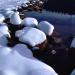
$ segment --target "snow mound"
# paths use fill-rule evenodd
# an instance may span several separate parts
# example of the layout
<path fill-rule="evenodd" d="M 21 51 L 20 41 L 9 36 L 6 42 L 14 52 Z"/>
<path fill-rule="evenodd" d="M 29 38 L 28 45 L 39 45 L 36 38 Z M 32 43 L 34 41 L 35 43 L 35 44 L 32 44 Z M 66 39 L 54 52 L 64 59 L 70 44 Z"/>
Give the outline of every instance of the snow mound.
<path fill-rule="evenodd" d="M 26 27 L 21 31 L 18 32 L 17 30 L 15 34 L 16 37 L 19 36 L 19 41 L 26 43 L 32 46 L 35 46 L 42 43 L 46 40 L 46 36 L 45 33 L 38 29 L 31 27 Z M 19 33 L 20 32 L 20 36 Z M 21 33 L 22 33 L 22 34 L 21 35 Z"/>
<path fill-rule="evenodd" d="M 30 49 L 28 49 L 28 47 L 26 45 L 22 44 L 18 44 L 12 48 L 14 49 L 12 50 L 15 50 L 19 52 L 20 54 L 21 55 L 28 58 L 33 58 L 33 55 Z"/>
<path fill-rule="evenodd" d="M 14 71 L 9 69 L 5 69 L 5 70 L 0 71 L 0 75 L 17 75 Z"/>
<path fill-rule="evenodd" d="M 38 24 L 38 28 L 39 28 L 45 33 L 50 36 L 53 32 L 54 28 L 54 26 L 53 25 L 46 21 L 42 21 Z"/>
<path fill-rule="evenodd" d="M 30 17 L 26 17 L 28 18 L 23 19 L 22 24 L 26 26 L 37 26 L 38 24 L 38 23 L 37 19 Z"/>
<path fill-rule="evenodd" d="M 54 69 L 44 63 L 36 59 L 35 61 L 35 59 L 31 59 L 26 57 L 21 56 L 18 52 L 17 50 L 12 50 L 11 48 L 7 47 L 3 47 L 1 48 L 0 49 L 0 75 L 11 75 L 9 74 L 14 75 L 36 75 L 34 74 L 39 75 L 43 75 L 41 74 L 48 75 L 57 75 L 57 73 L 53 70 Z"/>
<path fill-rule="evenodd" d="M 0 15 L 0 23 L 2 23 L 5 19 L 5 18 L 1 13 Z"/>
<path fill-rule="evenodd" d="M 19 15 L 19 12 L 14 12 L 11 17 L 10 19 L 10 23 L 16 25 L 20 25 L 22 20 L 21 19 Z"/>
<path fill-rule="evenodd" d="M 7 46 L 8 42 L 7 36 L 9 39 L 11 37 L 7 26 L 8 25 L 0 24 L 0 45 L 5 46 Z"/>

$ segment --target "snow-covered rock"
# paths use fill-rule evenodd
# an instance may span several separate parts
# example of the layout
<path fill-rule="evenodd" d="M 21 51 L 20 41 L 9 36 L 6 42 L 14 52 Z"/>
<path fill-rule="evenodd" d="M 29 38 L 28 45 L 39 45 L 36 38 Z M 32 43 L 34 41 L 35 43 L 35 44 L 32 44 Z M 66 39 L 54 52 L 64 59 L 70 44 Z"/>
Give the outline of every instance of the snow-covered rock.
<path fill-rule="evenodd" d="M 17 37 L 21 37 L 22 34 L 23 36 L 24 32 L 23 30 L 18 30 L 17 32 L 16 30 L 15 36 Z"/>
<path fill-rule="evenodd" d="M 14 12 L 11 17 L 10 19 L 10 23 L 16 25 L 20 25 L 22 20 L 21 19 L 19 15 L 19 12 Z"/>
<path fill-rule="evenodd" d="M 8 26 L 5 24 L 0 24 L 0 36 L 7 35 L 5 36 L 11 37 L 9 31 Z"/>
<path fill-rule="evenodd" d="M 33 58 L 33 55 L 31 51 L 26 45 L 22 44 L 18 44 L 12 48 L 14 49 L 12 50 L 17 50 L 20 54 L 21 55 L 28 58 Z"/>
<path fill-rule="evenodd" d="M 24 19 L 23 18 L 22 25 L 29 26 L 37 26 L 38 24 L 38 23 L 37 19 L 30 17 L 28 17 Z"/>
<path fill-rule="evenodd" d="M 5 19 L 4 15 L 0 14 L 0 23 L 2 23 Z"/>
<path fill-rule="evenodd" d="M 75 69 L 74 69 L 70 75 L 75 75 Z"/>
<path fill-rule="evenodd" d="M 46 40 L 46 36 L 45 33 L 38 29 L 31 27 L 25 27 L 24 29 L 20 31 L 16 31 L 15 36 L 17 37 L 18 36 L 19 37 L 19 41 L 26 43 L 32 46 L 34 46 L 38 45 L 42 43 Z M 20 34 L 19 35 L 19 33 L 20 33 Z"/>
<path fill-rule="evenodd" d="M 6 10 L 4 14 L 6 18 L 11 18 L 11 17 L 14 12 L 15 11 L 10 10 Z"/>
<path fill-rule="evenodd" d="M 75 39 L 74 37 L 71 43 L 71 47 L 75 48 Z"/>
<path fill-rule="evenodd" d="M 8 31 L 9 30 L 7 25 L 5 23 L 1 23 L 0 26 L 0 31 Z"/>
<path fill-rule="evenodd" d="M 7 37 L 10 38 L 11 37 L 7 26 L 8 25 L 0 24 L 0 45 L 5 46 L 7 46 L 8 41 Z"/>
<path fill-rule="evenodd" d="M 50 23 L 46 21 L 43 21 L 38 24 L 38 28 L 39 28 L 46 34 L 50 36 L 53 32 L 54 28 L 54 26 Z"/>
<path fill-rule="evenodd" d="M 8 49 L 10 48 L 8 47 L 4 47 L 6 48 L 3 47 L 1 48 L 0 49 L 0 75 L 58 75 L 53 69 L 53 68 L 40 61 L 36 59 L 36 60 L 21 56 L 17 50 Z"/>
<path fill-rule="evenodd" d="M 21 6 L 25 7 L 29 7 L 28 6 L 26 3 L 22 3 Z"/>

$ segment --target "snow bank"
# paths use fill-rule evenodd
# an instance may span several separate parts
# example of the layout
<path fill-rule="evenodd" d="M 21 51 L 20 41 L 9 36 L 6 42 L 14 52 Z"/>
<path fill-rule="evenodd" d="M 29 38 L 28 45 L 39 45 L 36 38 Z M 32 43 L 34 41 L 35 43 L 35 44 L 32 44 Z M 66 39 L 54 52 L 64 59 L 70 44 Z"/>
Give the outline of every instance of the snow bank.
<path fill-rule="evenodd" d="M 12 9 L 18 5 L 20 5 L 24 2 L 25 3 L 29 1 L 30 0 L 0 0 L 0 9 L 1 9 L 11 8 Z"/>

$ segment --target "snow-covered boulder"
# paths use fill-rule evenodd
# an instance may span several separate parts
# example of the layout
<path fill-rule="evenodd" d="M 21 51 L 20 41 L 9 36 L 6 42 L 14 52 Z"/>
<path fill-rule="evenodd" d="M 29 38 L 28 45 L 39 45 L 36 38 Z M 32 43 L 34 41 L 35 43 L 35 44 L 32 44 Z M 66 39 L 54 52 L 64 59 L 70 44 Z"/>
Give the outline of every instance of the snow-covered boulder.
<path fill-rule="evenodd" d="M 8 35 L 6 36 L 10 37 L 10 35 L 8 27 L 6 24 L 0 24 L 0 36 L 4 35 Z"/>
<path fill-rule="evenodd" d="M 7 37 L 10 38 L 11 37 L 7 26 L 8 25 L 0 24 L 0 45 L 5 46 L 7 45 L 8 41 Z"/>
<path fill-rule="evenodd" d="M 19 35 L 19 41 L 26 43 L 32 46 L 35 46 L 42 43 L 46 40 L 46 36 L 45 33 L 44 33 L 38 29 L 30 27 L 26 27 L 22 30 L 23 31 L 19 33 L 23 33 Z M 18 34 L 18 32 L 15 33 Z M 16 36 L 17 36 L 17 35 L 16 34 Z"/>
<path fill-rule="evenodd" d="M 19 36 L 20 38 L 22 34 L 23 36 L 24 32 L 23 30 L 19 30 L 15 32 L 15 36 L 19 38 Z"/>
<path fill-rule="evenodd" d="M 19 41 L 26 43 L 32 46 L 32 47 L 38 45 L 42 43 L 46 40 L 46 37 L 45 33 L 38 29 L 31 27 L 25 27 L 24 29 L 20 31 L 16 31 L 15 36 L 18 37 L 19 37 Z"/>
<path fill-rule="evenodd" d="M 19 15 L 19 12 L 14 12 L 11 17 L 10 19 L 10 23 L 14 25 L 20 25 L 22 20 L 21 19 Z"/>
<path fill-rule="evenodd" d="M 54 26 L 50 23 L 46 21 L 43 21 L 38 24 L 38 28 L 39 28 L 46 34 L 50 36 L 51 35 L 52 35 L 54 28 Z"/>
<path fill-rule="evenodd" d="M 71 47 L 75 48 L 75 39 L 74 37 L 71 43 Z"/>
<path fill-rule="evenodd" d="M 0 14 L 0 23 L 2 23 L 5 19 L 4 15 Z"/>
<path fill-rule="evenodd" d="M 33 58 L 33 55 L 31 51 L 26 45 L 22 44 L 18 44 L 16 45 L 11 49 L 16 50 L 21 54 L 19 55 L 21 55 L 28 58 Z"/>
<path fill-rule="evenodd" d="M 11 8 L 5 8 L 7 9 L 3 9 L 1 12 L 5 17 L 6 18 L 10 18 L 11 16 L 14 12 Z"/>
<path fill-rule="evenodd" d="M 23 57 L 22 54 L 21 56 L 17 50 L 12 50 L 11 48 L 7 47 L 3 47 L 1 48 L 0 49 L 0 75 L 58 75 L 53 69 L 53 68 L 40 61 L 36 59 L 35 61 L 35 59 L 31 59 L 26 57 Z"/>
<path fill-rule="evenodd" d="M 5 13 L 6 18 L 11 18 L 11 17 L 14 12 L 15 11 L 9 10 L 8 9 Z"/>
<path fill-rule="evenodd" d="M 37 19 L 30 17 L 28 17 L 24 19 L 23 18 L 22 25 L 29 26 L 33 26 L 33 27 L 38 25 L 38 23 Z"/>
<path fill-rule="evenodd" d="M 25 3 L 22 3 L 21 6 L 23 7 L 27 7 L 29 6 Z"/>
<path fill-rule="evenodd" d="M 75 75 L 75 69 L 74 69 L 70 75 Z"/>

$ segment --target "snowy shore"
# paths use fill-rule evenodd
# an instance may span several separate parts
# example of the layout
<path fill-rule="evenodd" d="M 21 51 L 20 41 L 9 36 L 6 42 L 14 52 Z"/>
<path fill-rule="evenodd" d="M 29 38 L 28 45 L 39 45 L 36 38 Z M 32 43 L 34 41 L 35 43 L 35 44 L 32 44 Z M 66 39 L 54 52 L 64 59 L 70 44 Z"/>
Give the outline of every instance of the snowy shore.
<path fill-rule="evenodd" d="M 13 8 L 17 6 L 17 5 L 21 5 L 23 2 L 26 3 L 29 1 L 27 0 L 0 0 L 0 11 L 2 9 L 9 8 Z"/>

